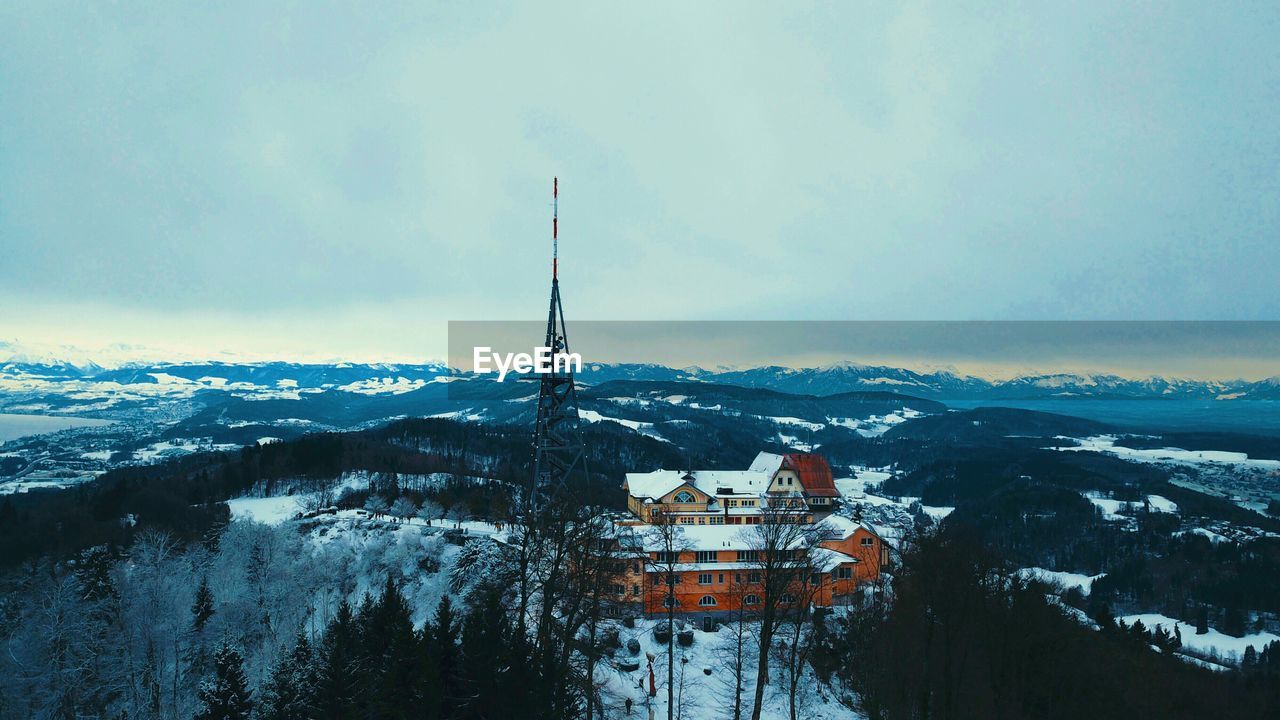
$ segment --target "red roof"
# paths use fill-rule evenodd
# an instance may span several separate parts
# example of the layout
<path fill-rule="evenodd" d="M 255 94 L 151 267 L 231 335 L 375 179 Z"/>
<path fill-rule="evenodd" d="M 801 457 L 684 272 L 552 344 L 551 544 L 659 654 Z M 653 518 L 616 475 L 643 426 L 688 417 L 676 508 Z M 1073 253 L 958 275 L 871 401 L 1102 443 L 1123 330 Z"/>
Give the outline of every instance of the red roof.
<path fill-rule="evenodd" d="M 828 463 L 822 455 L 813 454 L 791 453 L 784 456 L 782 467 L 793 470 L 798 474 L 801 485 L 808 495 L 823 497 L 838 497 L 839 493 L 834 484 L 833 473 Z"/>

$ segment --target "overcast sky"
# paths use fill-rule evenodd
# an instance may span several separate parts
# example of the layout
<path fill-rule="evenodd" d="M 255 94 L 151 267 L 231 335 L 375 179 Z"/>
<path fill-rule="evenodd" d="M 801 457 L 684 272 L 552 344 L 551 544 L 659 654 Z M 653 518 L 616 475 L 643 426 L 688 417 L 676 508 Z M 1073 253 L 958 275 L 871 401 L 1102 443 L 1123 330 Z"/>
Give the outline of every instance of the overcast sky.
<path fill-rule="evenodd" d="M 796 9 L 789 3 L 571 4 L 375 3 L 70 4 L 12 1 L 0 3 L 0 340 L 86 346 L 126 343 L 197 355 L 220 351 L 280 357 L 418 358 L 443 356 L 446 320 L 537 318 L 546 311 L 551 176 L 561 177 L 562 279 L 567 313 L 580 319 L 1280 319 L 1280 4 L 1141 3 L 908 4 L 836 2 Z"/>

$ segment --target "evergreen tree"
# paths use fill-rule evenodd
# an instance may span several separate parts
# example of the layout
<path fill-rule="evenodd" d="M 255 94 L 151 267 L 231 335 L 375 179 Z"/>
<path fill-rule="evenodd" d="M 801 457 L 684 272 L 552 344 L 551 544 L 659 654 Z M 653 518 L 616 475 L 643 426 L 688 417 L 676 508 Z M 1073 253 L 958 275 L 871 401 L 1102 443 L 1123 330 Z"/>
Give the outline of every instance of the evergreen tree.
<path fill-rule="evenodd" d="M 1222 631 L 1225 633 L 1234 637 L 1243 637 L 1246 633 L 1246 620 L 1244 612 L 1238 607 L 1232 606 L 1226 609 L 1223 619 Z"/>
<path fill-rule="evenodd" d="M 243 658 L 239 651 L 224 641 L 214 654 L 214 676 L 202 684 L 198 694 L 202 707 L 195 716 L 195 720 L 248 720 L 253 707 L 243 667 Z"/>
<path fill-rule="evenodd" d="M 1200 605 L 1197 611 L 1196 622 L 1196 635 L 1203 635 L 1208 633 L 1208 611 L 1206 606 Z"/>
<path fill-rule="evenodd" d="M 260 700 L 260 720 L 309 720 L 316 716 L 314 701 L 318 680 L 315 668 L 315 660 L 311 645 L 303 633 L 299 632 L 293 649 L 277 666 L 263 688 Z"/>
<path fill-rule="evenodd" d="M 192 609 L 192 628 L 194 632 L 201 633 L 215 612 L 212 592 L 209 586 L 207 576 L 205 576 L 198 587 Z"/>
<path fill-rule="evenodd" d="M 361 668 L 359 652 L 360 635 L 350 604 L 344 600 L 339 606 L 336 616 L 327 629 L 319 654 L 316 702 L 321 718 L 337 720 L 354 716 L 360 697 L 359 673 Z"/>
<path fill-rule="evenodd" d="M 381 718 L 401 718 L 418 717 L 423 714 L 415 698 L 421 679 L 421 658 L 419 638 L 414 631 L 409 607 L 392 577 L 388 576 L 382 595 L 362 616 L 362 628 L 368 671 L 366 678 L 370 694 L 369 711 L 373 716 Z"/>
<path fill-rule="evenodd" d="M 513 632 L 506 610 L 502 605 L 500 591 L 491 588 L 475 599 L 462 624 L 460 656 L 461 660 L 461 675 L 466 681 L 462 689 L 465 700 L 458 709 L 461 716 L 469 718 L 491 718 L 510 717 L 522 707 L 517 695 L 523 686 L 512 681 L 513 661 L 511 640 Z"/>
<path fill-rule="evenodd" d="M 461 661 L 459 649 L 459 623 L 455 616 L 449 596 L 445 594 L 441 599 L 437 607 L 431 630 L 432 649 L 437 660 L 441 689 L 443 693 L 442 704 L 442 711 L 445 716 L 451 716 L 463 695 L 461 676 Z"/>

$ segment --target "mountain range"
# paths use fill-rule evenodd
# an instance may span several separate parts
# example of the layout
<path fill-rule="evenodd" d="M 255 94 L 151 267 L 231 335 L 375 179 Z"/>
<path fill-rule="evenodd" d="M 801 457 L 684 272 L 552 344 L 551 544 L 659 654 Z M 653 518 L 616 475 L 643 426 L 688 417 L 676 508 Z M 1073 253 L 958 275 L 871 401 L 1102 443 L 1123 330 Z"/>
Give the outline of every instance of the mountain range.
<path fill-rule="evenodd" d="M 651 364 L 587 364 L 578 378 L 583 384 L 596 385 L 614 380 L 689 381 L 767 389 L 796 394 L 829 395 L 847 392 L 884 391 L 930 399 L 979 401 L 1085 398 L 1124 399 L 1280 400 L 1280 376 L 1259 380 L 1204 380 L 1169 377 L 1128 378 L 1110 374 L 1027 374 L 1008 379 L 990 379 L 943 370 L 922 372 L 898 367 L 841 363 L 805 368 L 767 366 L 745 369 L 674 368 Z M 412 390 L 451 374 L 444 364 L 231 362 L 128 364 L 109 369 L 91 363 L 77 364 L 56 361 L 26 362 L 11 360 L 0 365 L 0 390 L 12 390 L 19 379 L 97 383 L 138 384 L 188 382 L 215 388 L 256 387 L 345 390 L 365 394 L 381 394 Z"/>

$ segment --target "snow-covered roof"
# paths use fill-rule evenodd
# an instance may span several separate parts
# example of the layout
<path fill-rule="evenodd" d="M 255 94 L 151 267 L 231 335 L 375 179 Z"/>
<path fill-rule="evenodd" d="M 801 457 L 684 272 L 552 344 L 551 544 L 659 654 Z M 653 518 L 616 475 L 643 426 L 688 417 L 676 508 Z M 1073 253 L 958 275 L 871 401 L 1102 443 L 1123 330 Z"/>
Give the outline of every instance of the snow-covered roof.
<path fill-rule="evenodd" d="M 780 467 L 784 458 L 783 455 L 764 452 L 760 452 L 756 457 L 748 468 L 750 471 L 767 473 L 772 477 Z"/>
<path fill-rule="evenodd" d="M 866 527 L 871 532 L 870 528 L 849 518 L 842 516 L 833 514 L 823 519 L 818 525 L 820 529 L 829 537 L 840 540 L 844 540 L 851 536 L 860 528 Z"/>
<path fill-rule="evenodd" d="M 626 483 L 629 494 L 639 498 L 661 498 L 687 482 L 707 495 L 724 497 L 757 496 L 766 491 L 771 480 L 771 474 L 751 471 L 723 470 L 702 470 L 690 472 L 671 470 L 660 470 L 648 473 L 626 473 Z"/>
<path fill-rule="evenodd" d="M 822 572 L 828 572 L 845 563 L 859 563 L 859 559 L 839 551 L 823 547 L 815 547 L 809 553 L 810 559 L 816 569 Z"/>
<path fill-rule="evenodd" d="M 683 478 L 684 473 L 678 471 L 660 470 L 655 472 L 645 473 L 627 473 L 625 480 L 629 494 L 633 497 L 658 499 L 665 496 L 686 483 Z"/>

